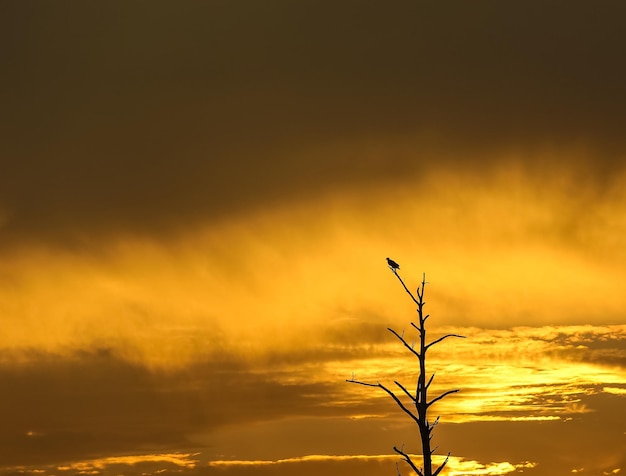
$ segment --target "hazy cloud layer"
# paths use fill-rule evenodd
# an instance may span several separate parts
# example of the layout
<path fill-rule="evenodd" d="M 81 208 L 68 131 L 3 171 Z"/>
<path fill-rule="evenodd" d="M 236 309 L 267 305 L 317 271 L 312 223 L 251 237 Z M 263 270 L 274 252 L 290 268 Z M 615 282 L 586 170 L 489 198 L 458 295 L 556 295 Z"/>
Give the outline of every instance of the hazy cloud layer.
<path fill-rule="evenodd" d="M 474 183 L 457 179 L 448 186 L 434 175 L 428 185 L 415 190 L 405 187 L 372 189 L 368 196 L 350 194 L 323 196 L 316 202 L 279 206 L 167 237 L 124 234 L 105 239 L 87 239 L 73 249 L 54 243 L 24 243 L 3 250 L 0 271 L 0 310 L 4 319 L 0 345 L 9 349 L 38 349 L 61 354 L 75 349 L 112 348 L 129 359 L 157 366 L 176 367 L 215 352 L 251 353 L 266 347 L 289 349 L 294 360 L 313 331 L 316 343 L 331 339 L 380 340 L 389 324 L 405 325 L 415 315 L 409 300 L 385 265 L 384 257 L 391 255 L 400 262 L 408 284 L 413 290 L 424 271 L 432 284 L 429 306 L 441 325 L 487 327 L 623 324 L 626 301 L 626 233 L 624 188 L 606 189 L 595 202 L 574 198 L 587 212 L 580 215 L 567 199 L 577 190 L 573 180 L 544 190 L 527 175 L 505 168 L 501 173 Z"/>

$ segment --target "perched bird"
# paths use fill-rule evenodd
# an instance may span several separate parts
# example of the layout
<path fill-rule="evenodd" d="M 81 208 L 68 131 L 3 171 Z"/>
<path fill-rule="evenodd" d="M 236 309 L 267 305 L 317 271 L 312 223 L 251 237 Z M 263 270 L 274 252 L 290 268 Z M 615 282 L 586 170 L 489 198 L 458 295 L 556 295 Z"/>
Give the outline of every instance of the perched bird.
<path fill-rule="evenodd" d="M 386 258 L 387 260 L 388 266 L 393 270 L 400 269 L 400 265 L 388 257 Z"/>

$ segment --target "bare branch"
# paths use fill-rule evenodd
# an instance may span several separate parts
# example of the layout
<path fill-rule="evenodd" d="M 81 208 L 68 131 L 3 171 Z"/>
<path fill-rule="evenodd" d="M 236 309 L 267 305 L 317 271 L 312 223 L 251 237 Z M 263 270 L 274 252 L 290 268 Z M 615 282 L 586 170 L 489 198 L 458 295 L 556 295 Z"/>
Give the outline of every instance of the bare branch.
<path fill-rule="evenodd" d="M 402 389 L 405 394 L 414 402 L 416 402 L 416 398 L 401 384 L 397 381 L 394 381 L 395 384 Z"/>
<path fill-rule="evenodd" d="M 409 295 L 414 302 L 419 305 L 419 302 L 413 295 L 409 290 L 402 279 L 395 270 L 392 270 L 402 285 L 405 290 Z"/>
<path fill-rule="evenodd" d="M 445 392 L 439 396 L 429 402 L 427 405 L 429 407 L 446 396 L 451 394 L 459 392 L 459 389 L 453 389 L 455 390 L 450 390 Z"/>
<path fill-rule="evenodd" d="M 430 348 L 432 346 L 440 342 L 449 337 L 465 338 L 465 336 L 454 334 L 447 334 L 437 339 L 425 346 L 425 348 L 426 350 Z"/>
<path fill-rule="evenodd" d="M 433 431 L 431 430 L 439 423 L 440 417 L 441 416 L 437 416 L 435 420 L 432 424 L 429 424 L 429 431 Z"/>
<path fill-rule="evenodd" d="M 403 337 L 399 335 L 396 331 L 391 328 L 387 329 L 393 334 L 402 342 L 405 347 L 411 351 L 418 359 L 421 358 L 419 353 L 418 352 L 414 350 L 414 348 L 409 345 Z"/>
<path fill-rule="evenodd" d="M 435 374 L 435 371 L 430 378 L 427 384 L 426 383 L 426 388 L 430 388 L 429 387 L 431 384 L 434 378 Z"/>
<path fill-rule="evenodd" d="M 397 448 L 395 445 L 393 448 L 396 453 L 400 454 L 413 470 L 420 476 L 424 476 L 422 472 L 413 462 L 409 455 L 402 450 Z"/>
<path fill-rule="evenodd" d="M 433 476 L 437 476 L 446 465 L 450 456 L 450 453 L 448 453 L 445 460 L 444 461 L 435 471 L 433 474 Z"/>
<path fill-rule="evenodd" d="M 357 381 L 352 378 L 353 379 L 346 379 L 346 382 L 365 386 L 376 387 L 380 387 L 380 385 L 379 383 L 375 384 L 358 381 Z"/>
<path fill-rule="evenodd" d="M 407 414 L 417 423 L 419 423 L 419 420 L 417 416 L 416 416 L 408 409 L 405 406 L 398 398 L 394 393 L 382 385 L 379 385 L 385 392 L 389 394 L 401 409 Z"/>
<path fill-rule="evenodd" d="M 401 409 L 406 413 L 417 423 L 419 422 L 418 417 L 413 414 L 402 402 L 395 394 L 383 385 L 379 383 L 374 384 L 352 380 L 346 380 L 346 382 L 365 386 L 381 388 L 383 390 L 392 397 L 392 398 Z"/>

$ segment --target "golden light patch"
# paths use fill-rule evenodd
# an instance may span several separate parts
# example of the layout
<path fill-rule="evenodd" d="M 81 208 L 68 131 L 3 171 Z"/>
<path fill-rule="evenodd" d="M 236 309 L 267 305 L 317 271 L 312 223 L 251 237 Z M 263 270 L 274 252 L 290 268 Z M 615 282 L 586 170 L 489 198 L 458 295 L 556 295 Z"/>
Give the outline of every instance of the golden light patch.
<path fill-rule="evenodd" d="M 320 347 L 332 345 L 320 330 L 346 319 L 360 319 L 366 315 L 383 326 L 412 319 L 413 307 L 386 268 L 385 256 L 396 259 L 409 286 L 415 286 L 425 271 L 430 282 L 427 310 L 443 325 L 487 327 L 535 326 L 578 323 L 600 324 L 619 322 L 626 300 L 622 282 L 626 282 L 625 257 L 618 252 L 608 261 L 594 242 L 579 236 L 587 225 L 571 214 L 566 200 L 573 185 L 566 179 L 549 190 L 522 170 L 506 166 L 488 176 L 463 180 L 430 170 L 419 181 L 373 186 L 367 190 L 341 190 L 303 201 L 230 217 L 220 222 L 198 226 L 182 234 L 159 237 L 115 236 L 91 248 L 73 251 L 32 244 L 3 257 L 0 309 L 4 319 L 0 347 L 14 351 L 33 349 L 61 353 L 77 349 L 106 348 L 127 359 L 153 367 L 181 368 L 214 352 L 229 352 L 255 359 L 270 349 L 296 350 L 316 339 Z M 606 193 L 598 211 L 591 209 L 593 225 L 613 234 L 610 250 L 622 247 L 625 234 L 617 236 L 606 218 L 609 209 L 619 216 L 626 208 L 618 189 Z"/>
<path fill-rule="evenodd" d="M 150 454 L 126 456 L 115 456 L 75 462 L 68 465 L 57 466 L 58 471 L 78 471 L 82 473 L 88 473 L 92 471 L 100 472 L 110 466 L 119 465 L 135 465 L 141 463 L 169 463 L 184 468 L 194 469 L 198 461 L 193 458 L 200 453 L 158 453 L 154 454 Z"/>

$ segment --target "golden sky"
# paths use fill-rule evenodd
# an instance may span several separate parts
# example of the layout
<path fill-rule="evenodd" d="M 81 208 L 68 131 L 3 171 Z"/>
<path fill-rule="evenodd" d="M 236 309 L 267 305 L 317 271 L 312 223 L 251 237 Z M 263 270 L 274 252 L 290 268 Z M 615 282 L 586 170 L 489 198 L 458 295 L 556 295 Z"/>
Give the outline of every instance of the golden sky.
<path fill-rule="evenodd" d="M 433 392 L 461 389 L 432 409 L 441 419 L 433 437 L 438 455 L 453 454 L 443 475 L 612 475 L 626 470 L 626 182 L 624 19 L 626 7 L 616 3 L 556 2 L 470 2 L 254 1 L 158 2 L 6 2 L 0 15 L 2 133 L 0 149 L 0 474 L 25 476 L 201 474 L 227 476 L 396 474 L 394 444 L 418 452 L 418 432 L 383 392 L 346 383 L 346 379 L 414 385 L 416 364 L 386 329 L 410 332 L 416 309 L 384 261 L 392 256 L 411 290 L 425 277 L 429 335 L 464 334 L 465 340 L 447 340 L 433 349 L 428 365 L 436 373 Z"/>

